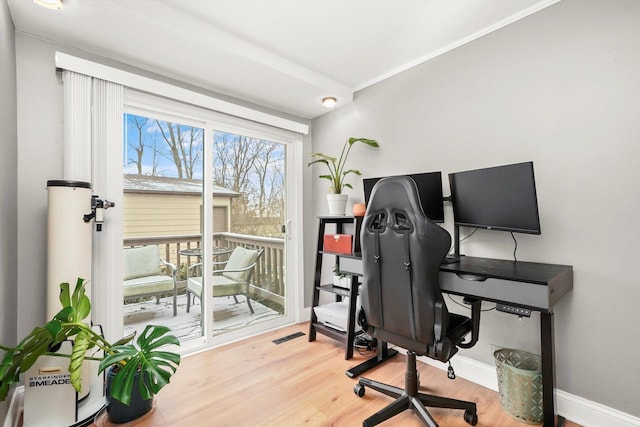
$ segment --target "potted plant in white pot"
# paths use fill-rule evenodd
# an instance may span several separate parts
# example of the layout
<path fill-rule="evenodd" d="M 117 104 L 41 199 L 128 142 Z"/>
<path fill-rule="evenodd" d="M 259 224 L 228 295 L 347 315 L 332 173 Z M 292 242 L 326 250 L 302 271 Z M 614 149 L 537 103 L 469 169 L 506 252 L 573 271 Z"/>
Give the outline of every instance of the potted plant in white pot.
<path fill-rule="evenodd" d="M 311 161 L 308 166 L 315 164 L 324 164 L 327 168 L 329 173 L 325 175 L 320 175 L 320 179 L 326 179 L 330 181 L 329 193 L 327 197 L 330 215 L 344 215 L 348 196 L 343 193 L 344 188 L 354 188 L 346 181 L 346 177 L 351 174 L 361 175 L 360 170 L 350 169 L 346 169 L 346 163 L 352 147 L 355 143 L 360 142 L 365 144 L 373 148 L 379 147 L 379 143 L 376 140 L 364 138 L 357 138 L 351 137 L 346 141 L 338 158 L 319 153 L 312 153 L 311 155 L 315 160 Z"/>
<path fill-rule="evenodd" d="M 341 272 L 337 264 L 333 269 L 334 276 L 333 277 L 333 282 L 334 286 L 344 288 L 350 288 L 351 282 L 351 276 L 345 273 Z"/>
<path fill-rule="evenodd" d="M 165 326 L 148 325 L 134 343 L 135 333 L 112 344 L 84 322 L 91 310 L 90 300 L 85 294 L 85 280 L 78 278 L 74 291 L 70 294 L 70 284 L 60 283 L 60 301 L 63 307 L 53 318 L 43 326 L 34 328 L 15 348 L 0 346 L 6 353 L 0 363 L 0 402 L 7 397 L 10 385 L 18 381 L 20 374 L 26 372 L 36 361 L 39 357 L 45 355 L 69 358 L 70 382 L 76 391 L 81 392 L 82 380 L 82 366 L 85 360 L 100 360 L 99 373 L 107 371 L 107 386 L 106 409 L 110 421 L 116 423 L 128 422 L 147 413 L 152 408 L 153 396 L 168 383 L 180 362 L 180 354 L 159 349 L 166 345 L 180 345 L 179 340 L 174 335 L 166 335 L 171 330 Z M 70 355 L 57 351 L 63 341 L 73 340 L 73 345 Z"/>

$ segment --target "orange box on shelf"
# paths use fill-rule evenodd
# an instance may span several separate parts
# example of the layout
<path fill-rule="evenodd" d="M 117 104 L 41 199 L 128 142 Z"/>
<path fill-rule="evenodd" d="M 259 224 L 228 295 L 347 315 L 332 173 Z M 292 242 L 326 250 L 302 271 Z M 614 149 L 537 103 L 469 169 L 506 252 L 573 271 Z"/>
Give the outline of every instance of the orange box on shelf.
<path fill-rule="evenodd" d="M 327 252 L 331 252 L 343 254 L 352 254 L 352 236 L 347 234 L 325 234 L 323 242 L 323 250 Z"/>

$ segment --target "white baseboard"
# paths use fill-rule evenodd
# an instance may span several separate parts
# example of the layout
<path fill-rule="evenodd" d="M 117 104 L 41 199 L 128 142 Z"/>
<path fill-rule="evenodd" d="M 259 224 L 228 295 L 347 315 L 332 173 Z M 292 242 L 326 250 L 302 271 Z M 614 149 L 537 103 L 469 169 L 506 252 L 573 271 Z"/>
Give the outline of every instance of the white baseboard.
<path fill-rule="evenodd" d="M 573 421 L 586 427 L 598 427 L 602 426 L 611 427 L 636 427 L 640 426 L 640 418 L 636 417 L 598 403 L 556 389 L 557 411 L 567 419 Z"/>
<path fill-rule="evenodd" d="M 556 388 L 556 410 L 558 414 L 573 422 L 577 423 L 585 427 L 640 427 L 640 418 L 636 417 L 606 406 L 560 390 Z M 498 384 L 495 366 L 488 364 L 457 354 L 452 360 L 456 375 L 498 392 Z M 420 361 L 446 371 L 449 365 L 426 357 L 419 357 Z M 403 349 L 398 348 L 399 352 L 404 353 Z"/>
<path fill-rule="evenodd" d="M 23 406 L 24 396 L 24 386 L 20 386 L 13 389 L 9 406 L 6 417 L 3 424 L 3 427 L 18 427 L 20 424 L 20 420 Z"/>
<path fill-rule="evenodd" d="M 303 308 L 298 310 L 297 316 L 298 322 L 299 323 L 303 323 L 311 320 L 311 307 L 305 307 Z"/>

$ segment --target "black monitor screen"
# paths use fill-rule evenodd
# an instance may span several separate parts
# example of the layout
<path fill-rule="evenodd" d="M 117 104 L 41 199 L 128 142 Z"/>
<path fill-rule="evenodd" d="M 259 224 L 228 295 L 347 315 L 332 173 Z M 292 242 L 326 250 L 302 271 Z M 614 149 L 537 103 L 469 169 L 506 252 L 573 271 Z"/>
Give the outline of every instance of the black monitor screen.
<path fill-rule="evenodd" d="M 444 217 L 442 183 L 442 177 L 441 172 L 430 172 L 425 173 L 402 175 L 412 178 L 416 184 L 418 191 L 422 207 L 425 214 L 431 221 L 438 223 L 444 223 Z M 368 204 L 371 192 L 376 182 L 384 177 L 377 178 L 367 178 L 363 180 L 364 193 L 365 197 L 365 204 Z"/>
<path fill-rule="evenodd" d="M 449 174 L 450 185 L 455 224 L 459 226 L 466 226 L 534 234 L 541 234 L 534 174 L 533 162 L 521 163 Z"/>

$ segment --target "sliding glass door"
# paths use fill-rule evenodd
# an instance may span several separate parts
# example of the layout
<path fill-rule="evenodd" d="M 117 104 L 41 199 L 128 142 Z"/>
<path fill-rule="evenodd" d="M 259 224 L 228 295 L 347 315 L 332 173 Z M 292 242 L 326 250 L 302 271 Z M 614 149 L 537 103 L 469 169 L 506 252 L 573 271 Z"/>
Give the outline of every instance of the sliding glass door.
<path fill-rule="evenodd" d="M 131 99 L 124 113 L 123 158 L 121 173 L 123 184 L 123 281 L 121 306 L 112 308 L 112 313 L 122 312 L 124 333 L 140 331 L 148 324 L 168 325 L 186 349 L 230 341 L 293 321 L 295 314 L 292 303 L 293 289 L 288 286 L 286 278 L 301 275 L 289 270 L 296 265 L 297 251 L 287 250 L 292 241 L 289 210 L 294 200 L 287 179 L 290 175 L 295 138 L 290 134 L 253 123 L 164 100 L 129 94 Z"/>

